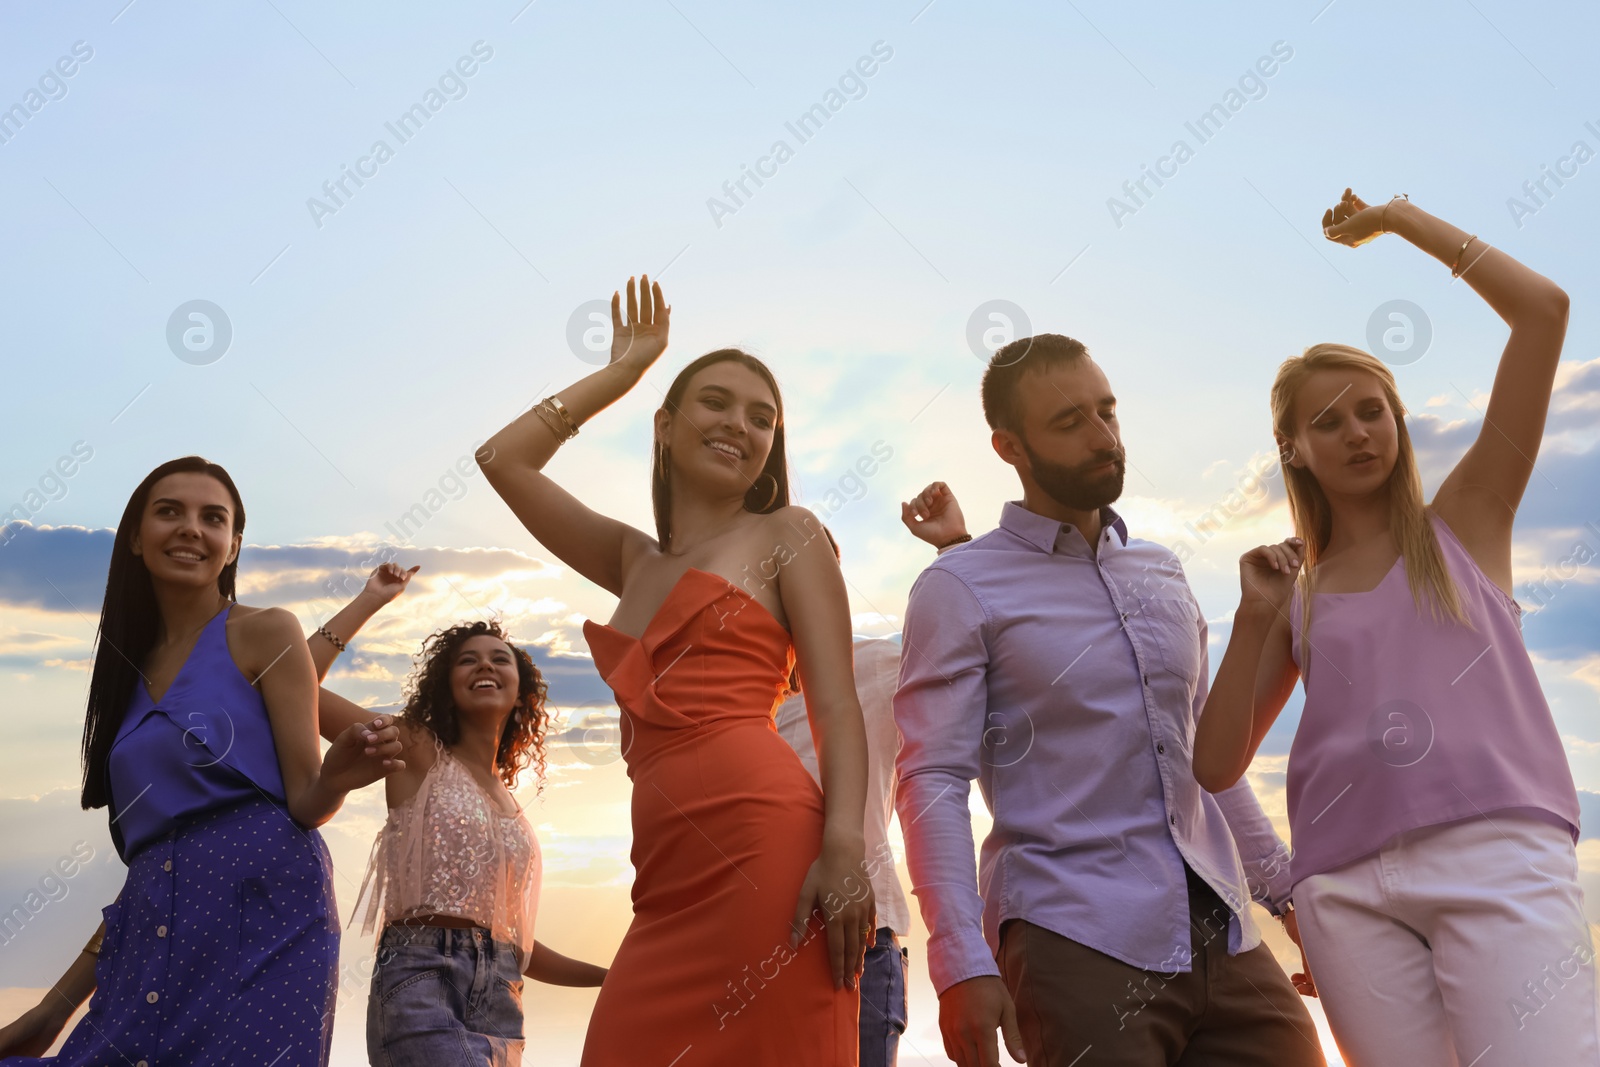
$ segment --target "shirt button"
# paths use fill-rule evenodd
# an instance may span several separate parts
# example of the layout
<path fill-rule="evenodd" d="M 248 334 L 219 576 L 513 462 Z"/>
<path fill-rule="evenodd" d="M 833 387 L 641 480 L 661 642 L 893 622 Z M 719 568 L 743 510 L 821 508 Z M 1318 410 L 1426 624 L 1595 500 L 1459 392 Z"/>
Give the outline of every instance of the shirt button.
<path fill-rule="evenodd" d="M 1148 675 L 1144 675 L 1142 678 L 1143 683 L 1145 686 L 1149 685 Z"/>
<path fill-rule="evenodd" d="M 169 873 L 172 869 L 172 863 L 170 859 L 165 861 L 163 865 L 163 870 Z"/>
<path fill-rule="evenodd" d="M 155 991 L 147 993 L 146 999 L 148 1003 L 153 1004 L 157 1003 L 159 999 L 159 993 Z"/>
<path fill-rule="evenodd" d="M 164 938 L 167 936 L 168 928 L 164 925 L 159 925 L 156 929 L 156 934 L 158 938 Z"/>
<path fill-rule="evenodd" d="M 137 1062 L 136 1067 L 148 1067 L 148 1061 L 142 1059 Z"/>
<path fill-rule="evenodd" d="M 1164 743 L 1157 742 L 1156 750 L 1158 754 L 1164 754 L 1165 750 Z"/>
<path fill-rule="evenodd" d="M 1169 816 L 1169 824 L 1175 826 L 1177 822 L 1177 819 L 1175 815 L 1171 815 L 1173 816 Z"/>

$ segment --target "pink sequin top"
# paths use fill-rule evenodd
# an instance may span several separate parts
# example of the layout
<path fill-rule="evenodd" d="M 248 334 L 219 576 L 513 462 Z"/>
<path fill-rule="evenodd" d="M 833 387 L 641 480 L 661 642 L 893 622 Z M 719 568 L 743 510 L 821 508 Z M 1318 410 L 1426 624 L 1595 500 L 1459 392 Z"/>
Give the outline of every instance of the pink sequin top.
<path fill-rule="evenodd" d="M 489 930 L 493 939 L 514 945 L 524 966 L 534 943 L 533 932 L 543 865 L 537 839 L 523 814 L 504 815 L 470 772 L 441 745 L 435 761 L 412 800 L 390 811 L 373 847 L 355 911 L 360 916 L 365 901 L 362 932 L 370 935 L 391 921 L 424 914 L 448 915 L 469 920 Z"/>

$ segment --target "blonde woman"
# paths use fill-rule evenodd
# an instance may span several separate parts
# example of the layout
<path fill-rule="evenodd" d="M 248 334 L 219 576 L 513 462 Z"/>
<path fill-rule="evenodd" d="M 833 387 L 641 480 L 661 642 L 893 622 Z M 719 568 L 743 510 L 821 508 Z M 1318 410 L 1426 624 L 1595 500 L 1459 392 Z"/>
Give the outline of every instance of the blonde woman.
<path fill-rule="evenodd" d="M 1350 1067 L 1598 1063 L 1593 953 L 1576 876 L 1577 799 L 1561 742 L 1522 641 L 1510 567 L 1513 521 L 1537 455 L 1566 327 L 1568 297 L 1555 283 L 1404 199 L 1370 207 L 1348 190 L 1323 220 L 1327 237 L 1354 248 L 1393 232 L 1447 265 L 1510 325 L 1481 432 L 1427 504 L 1394 378 L 1385 364 L 1359 349 L 1323 343 L 1282 364 L 1271 392 L 1272 412 L 1296 536 L 1241 557 L 1242 594 L 1230 642 L 1197 728 L 1194 766 L 1202 786 L 1221 790 L 1240 778 L 1299 678 L 1306 698 L 1287 767 L 1294 898 L 1303 947 L 1337 1041 Z"/>

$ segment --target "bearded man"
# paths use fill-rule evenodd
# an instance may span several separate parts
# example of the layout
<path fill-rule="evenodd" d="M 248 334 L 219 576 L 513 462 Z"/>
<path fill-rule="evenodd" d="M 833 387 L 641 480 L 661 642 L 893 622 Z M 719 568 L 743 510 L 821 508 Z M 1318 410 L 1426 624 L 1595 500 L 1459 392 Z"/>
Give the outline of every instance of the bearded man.
<path fill-rule="evenodd" d="M 921 573 L 910 594 L 894 713 L 901 735 L 897 808 L 915 893 L 930 933 L 928 956 L 946 1051 L 960 1067 L 996 1067 L 998 1028 L 1015 1059 L 1052 1067 L 1324 1064 L 1310 1015 L 1261 938 L 1248 904 L 1253 897 L 1279 917 L 1290 916 L 1287 853 L 1245 781 L 1215 796 L 1199 788 L 1191 768 L 1192 741 L 1209 678 L 1206 622 L 1171 550 L 1133 537 L 1111 504 L 1121 495 L 1126 463 L 1112 388 L 1081 342 L 1048 333 L 1013 342 L 996 352 L 983 378 L 982 399 L 994 450 L 1020 478 L 1024 497 L 1004 504 L 998 529 L 942 554 Z M 968 540 L 949 492 L 939 485 L 903 507 L 908 527 L 938 547 Z M 968 797 L 975 778 L 994 822 L 976 865 Z"/>

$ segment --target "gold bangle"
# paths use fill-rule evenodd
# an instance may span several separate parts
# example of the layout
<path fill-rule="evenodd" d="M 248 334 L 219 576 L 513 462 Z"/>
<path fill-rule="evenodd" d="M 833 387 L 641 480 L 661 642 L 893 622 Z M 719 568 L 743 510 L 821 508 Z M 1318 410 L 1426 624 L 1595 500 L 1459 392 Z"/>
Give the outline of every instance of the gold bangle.
<path fill-rule="evenodd" d="M 84 946 L 82 951 L 97 956 L 101 953 L 103 937 L 103 929 L 97 929 L 95 933 Z"/>
<path fill-rule="evenodd" d="M 1396 199 L 1404 199 L 1409 202 L 1409 198 L 1408 194 L 1401 193 L 1392 197 L 1390 201 L 1386 203 L 1380 215 L 1380 232 L 1385 234 L 1391 232 L 1386 229 L 1386 221 L 1387 211 Z"/>
<path fill-rule="evenodd" d="M 319 627 L 314 633 L 322 637 L 330 643 L 340 652 L 345 651 L 347 647 L 346 643 L 338 637 L 324 625 Z"/>
<path fill-rule="evenodd" d="M 552 394 L 544 400 L 560 418 L 568 430 L 568 437 L 576 436 L 579 431 L 579 425 L 557 394 Z"/>
<path fill-rule="evenodd" d="M 571 434 L 547 399 L 536 405 L 533 410 L 552 432 L 556 439 L 558 445 L 563 443 L 570 438 Z"/>
<path fill-rule="evenodd" d="M 1465 251 L 1472 241 L 1477 240 L 1477 235 L 1473 234 L 1463 244 L 1459 250 L 1451 269 L 1453 279 L 1460 276 L 1459 269 L 1462 257 Z"/>

